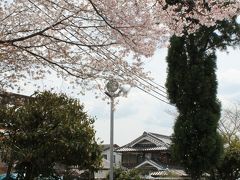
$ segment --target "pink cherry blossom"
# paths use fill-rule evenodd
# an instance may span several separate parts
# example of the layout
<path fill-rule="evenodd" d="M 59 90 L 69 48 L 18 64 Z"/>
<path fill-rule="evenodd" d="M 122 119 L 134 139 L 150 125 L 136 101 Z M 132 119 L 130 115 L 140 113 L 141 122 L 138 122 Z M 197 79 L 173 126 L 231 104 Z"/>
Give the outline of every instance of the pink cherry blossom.
<path fill-rule="evenodd" d="M 175 34 L 180 36 L 184 33 L 192 33 L 198 29 L 202 25 L 209 26 L 213 26 L 215 22 L 231 18 L 239 14 L 240 4 L 239 0 L 232 1 L 220 0 L 199 0 L 191 1 L 183 0 L 178 3 L 170 5 L 163 0 L 63 0 L 15 0 L 9 4 L 1 2 L 0 17 L 0 51 L 1 63 L 0 70 L 1 74 L 0 81 L 2 85 L 11 85 L 15 83 L 20 79 L 30 75 L 33 79 L 43 78 L 54 69 L 61 76 L 66 79 L 70 79 L 72 83 L 76 83 L 81 87 L 90 88 L 103 88 L 100 82 L 105 79 L 113 77 L 117 78 L 121 83 L 137 84 L 137 77 L 147 78 L 149 77 L 142 67 L 142 57 L 151 57 L 157 48 L 167 45 L 168 40 L 171 35 Z"/>

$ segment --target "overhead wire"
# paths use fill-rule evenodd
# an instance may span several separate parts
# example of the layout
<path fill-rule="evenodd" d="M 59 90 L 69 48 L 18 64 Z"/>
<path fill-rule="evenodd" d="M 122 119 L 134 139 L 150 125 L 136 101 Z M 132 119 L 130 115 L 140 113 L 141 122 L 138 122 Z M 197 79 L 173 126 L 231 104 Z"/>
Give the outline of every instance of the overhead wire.
<path fill-rule="evenodd" d="M 136 86 L 137 88 L 149 94 L 154 97 L 155 97 L 158 99 L 164 102 L 169 104 L 168 102 L 163 100 L 159 98 L 157 98 L 157 96 L 156 96 L 152 94 L 148 92 L 150 91 L 144 90 L 146 89 L 141 88 L 138 86 Z M 152 89 L 154 92 L 163 97 L 167 99 L 167 97 L 158 92 L 154 89 Z M 146 82 L 152 86 L 153 86 L 153 85 L 141 77 L 140 77 L 135 74 L 135 76 L 136 76 L 142 80 Z M 77 37 L 70 32 L 68 30 L 68 34 L 69 33 L 74 37 L 79 40 Z M 141 84 L 143 83 L 139 81 L 140 80 L 134 79 L 136 80 Z M 111 58 L 110 59 L 111 61 L 115 61 Z M 121 71 L 125 72 L 125 71 L 121 69 Z M 147 86 L 145 85 L 143 84 L 143 86 Z M 163 91 L 162 91 L 162 92 L 166 93 Z M 40 10 L 43 12 L 41 9 Z M 46 14 L 45 11 L 44 13 Z M 83 32 L 85 33 L 84 30 Z M 156 84 L 155 81 L 154 83 Z M 157 85 L 159 85 L 158 83 Z"/>
<path fill-rule="evenodd" d="M 147 85 L 143 83 L 144 82 L 151 86 L 152 86 L 151 90 L 157 94 L 167 99 L 168 99 L 166 95 L 160 94 L 162 93 L 168 94 L 166 92 L 162 90 L 162 89 L 165 89 L 165 87 L 151 80 L 147 80 L 138 75 L 133 73 L 129 70 L 123 67 L 121 67 L 125 69 L 120 69 L 123 73 L 127 73 L 124 71 L 130 71 L 133 75 L 137 77 L 135 79 L 139 84 L 143 86 L 147 86 Z M 162 99 L 151 93 L 145 89 L 139 86 L 135 85 L 135 87 L 146 93 L 159 100 L 170 105 L 171 105 L 170 103 Z M 31 1 L 28 2 L 30 2 L 36 7 L 50 18 L 53 20 L 53 18 L 51 17 L 39 7 Z M 78 37 L 77 37 L 66 29 L 65 29 L 70 35 L 79 40 Z M 60 33 L 66 38 L 69 40 L 72 40 L 64 34 L 58 30 L 56 30 Z M 115 63 L 115 62 L 114 58 L 110 57 L 109 59 L 114 63 Z M 115 54 L 111 53 L 115 58 L 115 59 L 119 59 Z M 103 55 L 104 53 L 102 47 L 97 49 L 102 51 Z M 103 58 L 107 58 L 109 57 L 104 57 L 100 54 L 96 53 Z M 81 37 L 86 39 L 84 40 L 90 41 L 83 36 Z M 153 88 L 156 88 L 161 92 L 159 92 Z M 79 45 L 75 45 L 77 46 L 81 49 L 82 49 Z M 107 52 L 111 52 L 109 50 L 105 49 Z M 92 56 L 89 52 L 88 55 Z M 95 51 L 95 49 L 91 48 L 91 49 Z M 51 25 L 50 23 L 46 21 L 50 25 Z M 83 30 L 82 32 L 86 34 Z M 161 87 L 162 88 L 161 90 L 159 87 Z M 144 81 L 142 82 L 140 80 Z M 71 23 L 73 23 L 72 21 Z M 117 64 L 113 64 L 115 65 Z M 123 76 L 122 78 L 124 78 Z M 156 86 L 160 86 L 158 87 Z M 56 8 L 55 9 L 56 11 Z M 118 75 L 119 77 L 119 74 Z"/>
<path fill-rule="evenodd" d="M 157 99 L 169 105 L 173 106 L 173 105 L 166 101 L 158 97 L 153 94 L 150 93 L 146 90 L 138 86 L 135 87 L 137 88 L 144 92 Z"/>

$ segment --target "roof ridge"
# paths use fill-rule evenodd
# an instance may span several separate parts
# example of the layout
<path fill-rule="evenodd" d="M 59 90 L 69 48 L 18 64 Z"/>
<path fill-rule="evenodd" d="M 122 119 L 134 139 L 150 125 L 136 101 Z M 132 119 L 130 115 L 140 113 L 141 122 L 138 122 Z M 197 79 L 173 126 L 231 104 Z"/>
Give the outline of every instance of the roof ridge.
<path fill-rule="evenodd" d="M 169 136 L 159 134 L 155 133 L 149 132 L 144 131 L 143 134 L 130 142 L 124 145 L 117 148 L 116 150 L 123 148 L 132 146 L 133 145 L 143 138 L 147 136 L 149 136 L 157 141 L 161 141 L 167 148 L 168 146 L 169 145 L 160 138 L 164 138 L 170 140 L 171 140 L 171 137 Z"/>
<path fill-rule="evenodd" d="M 130 146 L 132 144 L 133 144 L 146 135 L 147 132 L 143 131 L 145 132 L 140 136 L 128 143 L 127 144 L 120 147 L 118 149 Z"/>
<path fill-rule="evenodd" d="M 138 168 L 147 163 L 158 169 L 158 170 L 163 169 L 163 166 L 159 164 L 154 161 L 147 159 L 146 160 L 136 166 L 135 168 Z"/>
<path fill-rule="evenodd" d="M 171 136 L 169 136 L 157 133 L 149 132 L 147 133 L 155 136 L 157 135 L 162 137 L 171 138 Z"/>
<path fill-rule="evenodd" d="M 156 138 L 162 142 L 165 146 L 166 147 L 168 147 L 168 143 L 165 142 L 161 139 L 159 138 L 166 138 L 170 140 L 171 138 L 168 136 L 163 135 L 159 134 L 156 135 L 156 133 L 148 133 L 149 135 L 155 138 Z M 156 137 L 159 136 L 161 137 Z"/>

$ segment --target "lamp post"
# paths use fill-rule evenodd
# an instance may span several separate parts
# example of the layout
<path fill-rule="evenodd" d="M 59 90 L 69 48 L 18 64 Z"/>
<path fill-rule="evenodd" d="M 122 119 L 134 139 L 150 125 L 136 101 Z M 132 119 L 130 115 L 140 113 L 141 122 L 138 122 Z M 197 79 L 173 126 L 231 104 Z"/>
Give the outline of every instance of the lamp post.
<path fill-rule="evenodd" d="M 106 85 L 107 92 L 106 90 L 105 94 L 110 98 L 111 103 L 110 106 L 110 165 L 109 180 L 113 180 L 113 146 L 114 128 L 114 98 L 119 96 L 121 92 L 121 90 L 119 90 L 119 85 L 117 81 L 113 79 L 110 79 Z"/>

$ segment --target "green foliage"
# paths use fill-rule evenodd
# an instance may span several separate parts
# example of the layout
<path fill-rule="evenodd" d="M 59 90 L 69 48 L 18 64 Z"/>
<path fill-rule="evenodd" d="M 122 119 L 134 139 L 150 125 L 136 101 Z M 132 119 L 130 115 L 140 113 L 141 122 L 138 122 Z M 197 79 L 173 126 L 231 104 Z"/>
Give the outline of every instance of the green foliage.
<path fill-rule="evenodd" d="M 222 180 L 235 180 L 239 178 L 240 178 L 240 140 L 237 138 L 234 139 L 231 144 L 224 149 L 224 154 L 221 160 L 221 162 L 219 166 L 217 168 L 217 175 L 218 173 L 217 179 Z"/>
<path fill-rule="evenodd" d="M 15 162 L 20 173 L 25 174 L 25 179 L 32 179 L 40 174 L 46 177 L 55 173 L 54 166 L 58 163 L 68 165 L 76 165 L 81 169 L 85 169 L 94 170 L 100 166 L 101 158 L 101 150 L 95 139 L 95 132 L 93 128 L 94 119 L 89 117 L 85 111 L 84 113 L 84 106 L 82 105 L 76 100 L 69 98 L 63 94 L 59 95 L 48 92 L 38 94 L 23 105 L 19 107 L 15 106 L 9 107 L 5 106 L 0 109 L 0 120 L 1 128 L 7 129 L 5 133 L 1 135 L 1 146 L 2 156 L 5 162 Z"/>
<path fill-rule="evenodd" d="M 220 146 L 217 131 L 217 123 L 220 116 L 220 106 L 216 98 L 216 91 L 217 83 L 215 73 L 215 62 L 216 58 L 214 54 L 200 54 L 193 45 L 195 38 L 198 39 L 201 34 L 195 37 L 191 35 L 187 37 L 173 37 L 171 40 L 171 47 L 167 56 L 169 70 L 168 74 L 167 85 L 170 101 L 178 107 L 179 115 L 174 126 L 173 147 L 173 151 L 175 156 L 186 169 L 187 172 L 190 173 L 193 178 L 199 178 L 204 171 L 208 170 L 211 166 L 215 165 L 219 155 L 218 150 Z"/>
<path fill-rule="evenodd" d="M 166 85 L 170 101 L 173 104 L 177 107 L 179 114 L 174 127 L 173 144 L 172 151 L 175 158 L 185 167 L 186 171 L 190 174 L 193 179 L 199 179 L 203 172 L 207 172 L 217 165 L 222 151 L 222 143 L 221 138 L 217 131 L 218 123 L 220 116 L 220 104 L 216 96 L 217 92 L 216 67 L 216 49 L 226 49 L 229 45 L 234 46 L 239 45 L 239 26 L 235 18 L 231 21 L 219 22 L 215 27 L 201 27 L 198 32 L 191 34 L 186 34 L 181 37 L 173 36 L 170 41 L 170 47 L 168 51 L 167 61 L 168 65 L 168 75 Z"/>
<path fill-rule="evenodd" d="M 125 170 L 121 168 L 117 168 L 115 169 L 114 170 L 114 175 L 113 173 L 114 179 L 115 180 L 138 180 L 142 179 L 140 177 L 140 173 L 137 169 Z M 107 178 L 108 180 L 109 178 L 109 174 Z"/>

